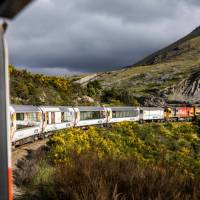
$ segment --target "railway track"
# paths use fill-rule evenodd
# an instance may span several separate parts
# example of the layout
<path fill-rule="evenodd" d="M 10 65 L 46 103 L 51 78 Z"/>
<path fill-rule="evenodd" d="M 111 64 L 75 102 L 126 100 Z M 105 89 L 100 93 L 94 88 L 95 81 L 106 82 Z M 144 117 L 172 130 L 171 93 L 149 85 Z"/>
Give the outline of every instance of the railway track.
<path fill-rule="evenodd" d="M 34 150 L 32 151 L 36 150 L 42 146 L 45 145 L 48 140 L 49 139 L 42 139 L 44 140 L 39 140 L 32 143 L 28 143 L 24 145 L 20 146 L 16 148 L 12 151 L 12 165 L 13 171 L 17 169 L 17 165 L 18 161 L 22 159 L 26 156 L 27 156 L 29 151 Z M 23 191 L 20 189 L 13 183 L 13 192 L 14 198 L 21 195 L 22 193 L 23 195 Z"/>
<path fill-rule="evenodd" d="M 38 140 L 32 143 L 28 143 L 20 146 L 16 148 L 12 151 L 12 163 L 13 169 L 15 169 L 17 161 L 27 155 L 27 152 L 30 150 L 36 150 L 40 147 L 44 145 L 45 145 L 48 140 L 49 139 L 41 139 L 43 140 Z"/>

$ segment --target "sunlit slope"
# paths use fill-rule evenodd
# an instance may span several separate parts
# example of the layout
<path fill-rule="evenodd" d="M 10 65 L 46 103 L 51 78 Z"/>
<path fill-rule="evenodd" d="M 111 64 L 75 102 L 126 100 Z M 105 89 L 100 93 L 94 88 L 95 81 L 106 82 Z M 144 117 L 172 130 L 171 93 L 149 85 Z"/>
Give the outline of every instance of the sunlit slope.
<path fill-rule="evenodd" d="M 193 84 L 191 78 L 191 77 L 195 76 L 196 73 L 200 72 L 200 36 L 196 36 L 191 39 L 187 40 L 182 43 L 179 42 L 176 47 L 177 51 L 169 51 L 165 54 L 171 58 L 160 63 L 150 65 L 142 66 L 138 66 L 126 68 L 119 70 L 98 74 L 95 78 L 100 81 L 103 87 L 108 88 L 115 87 L 127 89 L 132 92 L 137 96 L 147 96 L 151 95 L 164 98 L 167 100 L 186 100 L 188 99 L 193 100 L 193 94 L 185 92 L 190 84 Z M 195 97 L 195 101 L 199 99 Z"/>

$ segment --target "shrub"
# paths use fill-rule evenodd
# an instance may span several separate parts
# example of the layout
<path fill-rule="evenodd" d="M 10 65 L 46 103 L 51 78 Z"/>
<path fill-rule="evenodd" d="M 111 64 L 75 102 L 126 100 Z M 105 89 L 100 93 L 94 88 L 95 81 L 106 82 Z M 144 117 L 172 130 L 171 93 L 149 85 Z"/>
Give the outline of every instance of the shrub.
<path fill-rule="evenodd" d="M 71 154 L 72 162 L 63 164 L 55 165 L 55 171 L 50 177 L 51 182 L 41 181 L 27 190 L 20 198 L 30 200 L 34 199 L 53 200 L 61 200 L 65 199 L 74 200 L 92 200 L 96 199 L 103 200 L 123 200 L 160 199 L 181 200 L 192 199 L 197 200 L 200 196 L 200 181 L 198 177 L 192 178 L 188 175 L 184 175 L 177 169 L 172 167 L 167 168 L 161 165 L 153 166 L 154 165 L 143 166 L 134 159 L 117 159 L 107 156 L 103 159 L 101 159 L 93 153 L 78 154 Z"/>

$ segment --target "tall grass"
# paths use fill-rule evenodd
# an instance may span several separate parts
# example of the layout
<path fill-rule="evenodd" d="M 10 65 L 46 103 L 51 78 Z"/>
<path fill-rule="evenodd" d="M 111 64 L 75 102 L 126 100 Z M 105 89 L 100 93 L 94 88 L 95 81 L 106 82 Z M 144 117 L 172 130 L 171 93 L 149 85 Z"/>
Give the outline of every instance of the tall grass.
<path fill-rule="evenodd" d="M 37 183 L 33 181 L 31 185 L 27 186 L 27 182 L 20 181 L 21 186 L 27 187 L 26 191 L 19 199 L 27 199 L 31 200 L 35 199 L 50 200 L 92 200 L 96 199 L 101 200 L 122 200 L 126 199 L 135 200 L 139 200 L 143 199 L 146 200 L 155 199 L 159 200 L 164 199 L 174 200 L 181 199 L 179 200 L 193 199 L 195 200 L 200 198 L 200 181 L 199 176 L 193 177 L 181 173 L 178 168 L 172 168 L 159 165 L 158 166 L 152 165 L 141 165 L 140 162 L 134 159 L 113 159 L 112 157 L 108 157 L 101 159 L 93 153 L 89 152 L 81 155 L 71 154 L 72 161 L 71 163 L 59 164 L 55 166 L 55 171 L 49 174 L 48 179 L 43 179 L 40 173 L 34 171 L 34 168 L 26 169 L 28 168 L 21 168 L 18 171 L 18 179 L 23 179 L 23 176 L 30 175 L 34 179 L 38 179 Z M 33 163 L 39 168 L 42 167 L 41 159 L 38 159 L 38 161 Z M 30 161 L 24 161 L 24 167 L 27 163 L 29 167 Z M 27 174 L 21 173 L 20 172 L 25 169 Z M 32 175 L 32 169 L 34 172 L 34 178 Z"/>
<path fill-rule="evenodd" d="M 133 123 L 125 123 L 114 124 L 108 128 L 101 128 L 91 127 L 87 130 L 71 129 L 55 134 L 47 144 L 47 148 L 42 148 L 36 151 L 31 151 L 27 157 L 19 161 L 17 169 L 14 174 L 16 185 L 25 191 L 23 195 L 17 199 L 33 200 L 37 199 L 48 200 L 126 200 L 186 200 L 190 199 L 195 200 L 200 199 L 200 142 L 198 124 L 184 123 L 174 123 L 158 124 L 154 123 L 141 125 Z"/>

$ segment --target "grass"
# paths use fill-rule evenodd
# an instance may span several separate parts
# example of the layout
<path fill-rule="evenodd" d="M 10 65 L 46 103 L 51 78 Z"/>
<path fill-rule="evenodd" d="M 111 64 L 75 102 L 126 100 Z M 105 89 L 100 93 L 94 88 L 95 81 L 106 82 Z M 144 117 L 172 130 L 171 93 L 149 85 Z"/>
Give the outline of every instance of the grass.
<path fill-rule="evenodd" d="M 66 199 L 73 200 L 92 200 L 96 199 L 103 200 L 111 200 L 109 199 L 118 200 L 141 200 L 156 199 L 183 200 L 192 199 L 196 200 L 199 199 L 200 191 L 200 181 L 198 177 L 193 178 L 187 175 L 183 176 L 181 172 L 177 169 L 172 167 L 172 168 L 160 165 L 156 166 L 151 165 L 147 166 L 143 166 L 134 159 L 114 159 L 110 157 L 106 157 L 104 160 L 100 159 L 93 153 L 81 154 L 83 155 L 71 154 L 73 164 L 57 165 L 55 168 L 55 172 L 45 181 L 42 179 L 33 186 L 26 190 L 25 194 L 17 199 L 30 200 L 40 199 L 47 200 L 62 200 Z"/>

